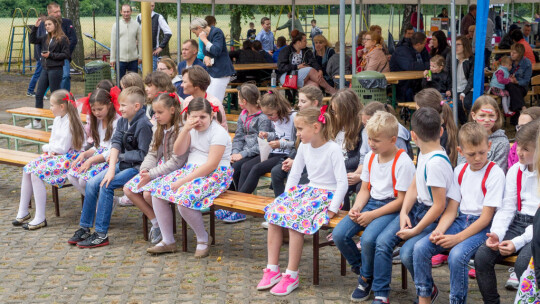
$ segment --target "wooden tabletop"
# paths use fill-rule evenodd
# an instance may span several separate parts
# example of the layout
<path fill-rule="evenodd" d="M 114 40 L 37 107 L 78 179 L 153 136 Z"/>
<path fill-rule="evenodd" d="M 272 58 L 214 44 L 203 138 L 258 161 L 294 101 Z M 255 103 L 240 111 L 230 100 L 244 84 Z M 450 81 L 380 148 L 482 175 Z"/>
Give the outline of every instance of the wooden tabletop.
<path fill-rule="evenodd" d="M 236 72 L 237 71 L 259 70 L 263 69 L 268 70 L 277 69 L 277 63 L 255 63 L 251 64 L 234 64 L 233 66 Z"/>
<path fill-rule="evenodd" d="M 509 49 L 495 49 L 492 51 L 492 55 L 499 54 L 510 54 L 511 50 Z M 532 50 L 535 52 L 540 52 L 540 48 L 533 48 Z"/>
<path fill-rule="evenodd" d="M 50 109 L 44 109 L 32 107 L 19 107 L 21 108 L 10 109 L 6 110 L 6 112 L 17 115 L 23 115 L 53 119 L 55 118 Z M 80 115 L 82 123 L 86 123 L 86 114 L 81 113 Z"/>
<path fill-rule="evenodd" d="M 423 78 L 423 71 L 401 71 L 399 72 L 388 72 L 382 73 L 386 78 L 388 84 L 396 84 L 401 80 L 408 80 L 419 79 Z M 345 79 L 348 81 L 352 81 L 352 75 L 345 75 Z M 339 75 L 334 78 L 339 79 Z"/>
<path fill-rule="evenodd" d="M 538 63 L 533 64 L 532 69 L 534 71 L 540 71 L 540 62 L 536 62 Z"/>

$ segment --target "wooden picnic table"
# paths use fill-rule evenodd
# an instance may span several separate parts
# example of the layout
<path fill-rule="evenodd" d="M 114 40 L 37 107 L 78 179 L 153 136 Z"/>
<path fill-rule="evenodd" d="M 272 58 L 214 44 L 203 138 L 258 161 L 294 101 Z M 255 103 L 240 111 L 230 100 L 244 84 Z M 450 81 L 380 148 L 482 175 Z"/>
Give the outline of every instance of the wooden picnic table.
<path fill-rule="evenodd" d="M 44 109 L 32 107 L 19 107 L 21 108 L 9 109 L 5 112 L 12 114 L 13 125 L 16 125 L 17 119 L 21 117 L 24 118 L 43 119 L 45 123 L 45 130 L 48 130 L 48 120 L 54 120 L 55 117 L 50 109 Z M 81 113 L 80 116 L 82 123 L 86 123 L 87 118 L 86 115 Z"/>
<path fill-rule="evenodd" d="M 510 54 L 511 50 L 509 49 L 494 49 L 491 54 L 493 55 L 491 56 L 498 54 Z M 532 50 L 535 52 L 540 52 L 540 48 L 533 48 Z"/>
<path fill-rule="evenodd" d="M 277 63 L 255 63 L 251 64 L 234 64 L 233 66 L 235 70 L 235 71 L 239 71 L 260 70 L 273 70 L 277 69 Z"/>
<path fill-rule="evenodd" d="M 393 85 L 398 83 L 401 80 L 408 80 L 419 79 L 423 78 L 423 71 L 402 71 L 398 72 L 389 72 L 381 73 L 385 76 L 388 83 Z M 352 75 L 345 75 L 345 79 L 348 81 L 352 81 Z M 339 75 L 334 78 L 339 79 Z"/>

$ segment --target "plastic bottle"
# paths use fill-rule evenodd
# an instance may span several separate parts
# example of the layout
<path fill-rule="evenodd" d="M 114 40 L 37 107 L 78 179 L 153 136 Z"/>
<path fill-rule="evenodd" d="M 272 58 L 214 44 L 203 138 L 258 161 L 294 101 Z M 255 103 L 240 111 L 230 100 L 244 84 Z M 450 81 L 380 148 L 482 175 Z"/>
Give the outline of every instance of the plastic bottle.
<path fill-rule="evenodd" d="M 276 72 L 275 74 L 275 70 L 272 70 L 271 77 L 271 87 L 274 88 L 276 87 L 277 77 Z"/>

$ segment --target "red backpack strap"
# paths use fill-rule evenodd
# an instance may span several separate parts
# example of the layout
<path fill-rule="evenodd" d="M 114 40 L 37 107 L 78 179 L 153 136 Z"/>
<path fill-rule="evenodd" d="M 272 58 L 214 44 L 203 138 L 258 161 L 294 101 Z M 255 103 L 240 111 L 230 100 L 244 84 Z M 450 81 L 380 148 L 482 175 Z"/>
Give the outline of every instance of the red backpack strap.
<path fill-rule="evenodd" d="M 491 170 L 495 164 L 494 162 L 490 162 L 485 172 L 482 182 L 481 187 L 482 187 L 482 191 L 485 198 L 485 196 L 487 191 L 486 186 L 486 182 L 488 178 L 489 174 Z"/>
<path fill-rule="evenodd" d="M 372 164 L 374 160 L 376 154 L 372 152 L 372 153 L 369 160 L 368 165 L 369 180 L 367 185 L 369 192 L 371 189 L 371 182 L 370 184 L 371 176 L 371 172 Z"/>
<path fill-rule="evenodd" d="M 391 170 L 392 170 L 392 182 L 394 193 L 394 197 L 398 198 L 397 197 L 398 195 L 398 191 L 396 189 L 396 183 L 395 168 L 398 160 L 401 154 L 402 153 L 406 151 L 403 149 L 399 149 L 396 154 L 394 158 L 394 159 Z"/>
<path fill-rule="evenodd" d="M 461 187 L 463 177 L 466 170 L 468 166 L 468 163 L 465 163 L 462 169 L 459 174 L 458 178 L 458 182 Z"/>
<path fill-rule="evenodd" d="M 521 210 L 521 203 L 522 205 L 521 198 L 522 180 L 522 174 L 523 174 L 522 170 L 518 167 L 517 178 L 517 196 L 518 212 L 522 211 Z"/>

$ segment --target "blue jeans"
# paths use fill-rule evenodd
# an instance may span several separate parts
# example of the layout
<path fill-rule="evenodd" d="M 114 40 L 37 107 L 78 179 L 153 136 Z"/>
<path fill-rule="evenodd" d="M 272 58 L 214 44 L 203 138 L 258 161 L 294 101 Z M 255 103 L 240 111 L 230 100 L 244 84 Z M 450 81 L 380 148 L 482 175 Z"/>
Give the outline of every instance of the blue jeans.
<path fill-rule="evenodd" d="M 80 223 L 80 227 L 91 228 L 93 225 L 95 216 L 95 231 L 101 233 L 107 233 L 109 227 L 112 210 L 114 191 L 114 189 L 123 187 L 126 183 L 138 173 L 138 169 L 130 168 L 120 171 L 118 163 L 115 169 L 115 176 L 107 188 L 105 185 L 101 188 L 100 184 L 108 171 L 109 170 L 105 170 L 89 180 L 86 185 L 84 203 Z M 96 209 L 96 203 L 98 208 Z"/>
<path fill-rule="evenodd" d="M 29 93 L 35 93 L 35 88 L 40 76 L 42 71 L 42 67 L 41 60 L 37 60 L 36 63 L 35 71 L 30 81 L 27 91 Z"/>
<path fill-rule="evenodd" d="M 375 249 L 375 242 L 379 234 L 389 222 L 395 218 L 398 213 L 391 213 L 375 219 L 365 228 L 352 220 L 347 216 L 342 220 L 339 223 L 333 231 L 332 236 L 335 244 L 353 268 L 358 268 L 362 267 L 361 275 L 370 280 L 373 275 L 373 264 Z M 371 211 L 380 208 L 393 200 L 391 199 L 380 201 L 370 198 L 364 207 L 361 212 Z M 361 231 L 364 231 L 361 238 L 362 251 L 360 252 L 352 238 Z"/>
<path fill-rule="evenodd" d="M 373 269 L 378 269 L 373 274 L 373 281 L 372 289 L 375 296 L 389 297 L 392 270 L 392 257 L 393 249 L 403 240 L 395 234 L 400 230 L 399 221 L 399 216 L 395 217 L 377 237 L 374 264 Z M 433 223 L 428 226 L 418 235 L 406 241 L 401 248 L 400 253 L 401 260 L 414 278 L 412 258 L 414 245 L 417 241 L 434 230 L 437 224 Z M 417 225 L 424 216 L 430 207 L 417 202 L 413 207 L 409 213 L 410 220 L 413 226 Z"/>
<path fill-rule="evenodd" d="M 153 56 L 153 70 L 154 72 L 157 68 L 157 64 L 159 61 L 161 56 L 157 55 L 158 56 L 154 55 Z"/>
<path fill-rule="evenodd" d="M 128 72 L 133 72 L 137 73 L 138 71 L 138 60 L 133 60 L 135 61 L 125 62 L 120 62 L 120 66 L 119 79 L 122 79 L 124 75 Z"/>
<path fill-rule="evenodd" d="M 481 231 L 458 244 L 450 250 L 448 261 L 450 272 L 450 304 L 466 303 L 468 288 L 468 262 L 487 238 L 486 234 L 489 230 L 490 224 L 481 230 Z M 421 297 L 428 297 L 432 294 L 433 281 L 431 269 L 432 269 L 432 256 L 448 250 L 429 241 L 429 235 L 427 235 L 417 242 L 414 247 L 413 261 L 415 273 L 414 278 L 417 295 Z M 477 220 L 480 216 L 467 215 L 460 212 L 458 216 L 445 233 L 448 235 L 454 235 L 464 230 Z"/>
<path fill-rule="evenodd" d="M 70 83 L 70 61 L 67 59 L 65 59 L 64 62 L 62 78 L 60 87 L 65 90 L 70 91 L 71 84 Z"/>

